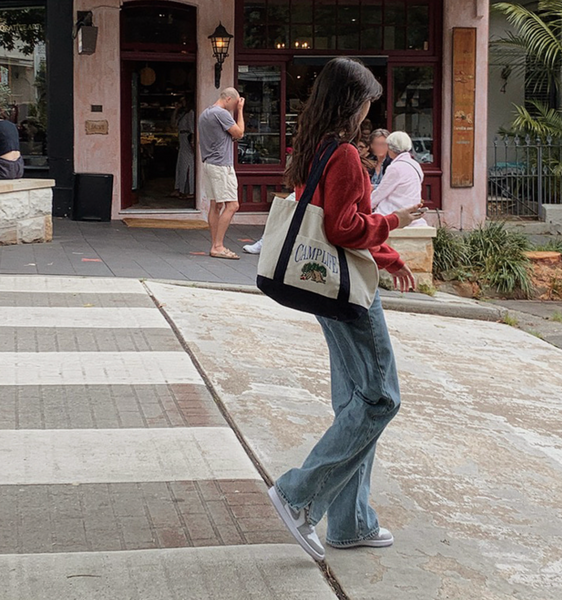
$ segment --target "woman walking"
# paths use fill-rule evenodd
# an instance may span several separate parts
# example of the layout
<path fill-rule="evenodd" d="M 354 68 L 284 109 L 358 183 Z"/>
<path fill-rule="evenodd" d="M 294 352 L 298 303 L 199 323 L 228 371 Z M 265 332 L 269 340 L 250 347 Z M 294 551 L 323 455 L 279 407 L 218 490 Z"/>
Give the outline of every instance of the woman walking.
<path fill-rule="evenodd" d="M 335 415 L 333 423 L 313 449 L 300 468 L 293 468 L 280 477 L 268 493 L 280 516 L 299 544 L 316 560 L 324 559 L 324 548 L 315 531 L 315 526 L 326 513 L 328 520 L 327 543 L 339 549 L 361 546 L 383 547 L 393 544 L 393 534 L 380 526 L 375 510 L 369 504 L 371 472 L 378 438 L 399 409 L 400 394 L 394 357 L 378 293 L 367 315 L 353 322 L 342 322 L 318 317 L 330 353 L 332 404 Z M 354 143 L 360 135 L 360 127 L 373 101 L 380 98 L 383 90 L 370 71 L 357 61 L 340 57 L 329 62 L 318 77 L 300 119 L 291 163 L 287 170 L 287 185 L 295 188 L 297 201 L 302 194 L 315 153 L 323 141 L 337 138 L 339 146 L 330 159 L 314 195 L 312 204 L 323 207 L 325 231 L 330 242 L 346 248 L 370 249 L 379 267 L 392 272 L 396 284 L 403 292 L 415 286 L 412 273 L 394 250 L 384 244 L 391 230 L 407 226 L 419 216 L 419 204 L 387 216 L 372 214 L 370 201 L 371 183 Z"/>

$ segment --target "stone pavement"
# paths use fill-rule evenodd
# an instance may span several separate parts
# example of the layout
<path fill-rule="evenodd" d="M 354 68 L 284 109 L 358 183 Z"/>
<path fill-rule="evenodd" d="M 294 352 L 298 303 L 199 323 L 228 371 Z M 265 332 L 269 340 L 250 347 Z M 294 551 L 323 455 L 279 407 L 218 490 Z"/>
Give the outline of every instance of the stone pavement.
<path fill-rule="evenodd" d="M 321 571 L 290 538 L 270 505 L 263 480 L 215 403 L 201 376 L 175 334 L 141 282 L 133 280 L 0 276 L 0 599 L 5 600 L 134 600 L 328 599 L 335 597 Z"/>
<path fill-rule="evenodd" d="M 396 352 L 403 392 L 403 407 L 380 441 L 370 492 L 383 524 L 394 532 L 396 544 L 387 549 L 327 550 L 327 563 L 347 594 L 353 600 L 391 599 L 396 600 L 560 600 L 562 589 L 562 351 L 522 331 L 503 324 L 388 311 L 387 317 Z M 148 286 L 181 333 L 241 433 L 271 479 L 301 462 L 317 439 L 332 421 L 327 349 L 315 318 L 282 308 L 263 296 L 183 287 L 149 282 Z"/>
<path fill-rule="evenodd" d="M 208 230 L 180 230 L 128 228 L 124 223 L 117 221 L 106 223 L 73 221 L 66 219 L 54 219 L 52 243 L 0 247 L 0 273 L 9 274 L 76 275 L 95 277 L 112 277 L 166 279 L 254 285 L 258 257 L 241 253 L 243 245 L 262 236 L 262 226 L 233 226 L 228 230 L 226 244 L 243 257 L 238 261 L 219 259 L 209 257 L 210 239 Z"/>

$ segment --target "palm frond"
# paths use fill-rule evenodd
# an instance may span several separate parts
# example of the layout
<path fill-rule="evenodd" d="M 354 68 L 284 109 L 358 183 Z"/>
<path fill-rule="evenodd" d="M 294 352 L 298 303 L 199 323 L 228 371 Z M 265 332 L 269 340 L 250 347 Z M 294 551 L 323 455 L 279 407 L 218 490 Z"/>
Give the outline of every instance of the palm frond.
<path fill-rule="evenodd" d="M 516 116 L 512 124 L 513 133 L 521 135 L 529 135 L 535 138 L 539 138 L 544 140 L 549 137 L 560 139 L 562 138 L 562 113 L 558 110 L 550 108 L 543 103 L 536 101 L 532 101 L 528 103 L 534 108 L 532 112 L 524 106 L 514 105 Z"/>
<path fill-rule="evenodd" d="M 493 9 L 502 13 L 510 24 L 514 26 L 518 32 L 517 36 L 506 35 L 506 37 L 501 39 L 513 43 L 513 36 L 525 41 L 527 52 L 542 62 L 547 68 L 554 69 L 559 65 L 562 54 L 562 42 L 550 22 L 544 19 L 541 12 L 534 12 L 521 5 L 507 2 L 498 2 L 493 5 Z"/>
<path fill-rule="evenodd" d="M 552 17 L 556 19 L 559 19 L 562 12 L 562 0 L 540 0 L 538 3 L 538 11 L 542 14 L 546 16 Z"/>

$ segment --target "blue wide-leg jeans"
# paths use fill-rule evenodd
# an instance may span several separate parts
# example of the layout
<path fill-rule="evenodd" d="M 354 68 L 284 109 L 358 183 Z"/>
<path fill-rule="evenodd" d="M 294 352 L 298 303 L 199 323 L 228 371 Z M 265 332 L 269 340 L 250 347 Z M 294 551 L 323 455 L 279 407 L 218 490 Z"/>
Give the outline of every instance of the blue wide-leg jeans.
<path fill-rule="evenodd" d="M 330 358 L 332 403 L 335 416 L 332 424 L 312 450 L 300 468 L 293 468 L 281 476 L 275 484 L 280 495 L 296 510 L 307 508 L 309 521 L 315 526 L 327 512 L 328 524 L 327 542 L 336 546 L 344 546 L 379 535 L 379 525 L 376 512 L 369 504 L 371 474 L 377 441 L 384 429 L 400 409 L 400 396 L 396 364 L 378 292 L 371 307 L 365 316 L 353 322 L 345 323 L 318 317 L 328 345 Z"/>

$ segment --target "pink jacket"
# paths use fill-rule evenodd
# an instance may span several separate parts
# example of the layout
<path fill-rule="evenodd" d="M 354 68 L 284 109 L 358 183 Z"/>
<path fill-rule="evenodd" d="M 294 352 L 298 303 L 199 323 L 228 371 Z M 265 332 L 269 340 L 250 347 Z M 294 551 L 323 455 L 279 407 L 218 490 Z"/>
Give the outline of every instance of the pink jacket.
<path fill-rule="evenodd" d="M 396 157 L 388 167 L 380 185 L 371 193 L 371 204 L 373 212 L 383 215 L 388 215 L 399 209 L 409 207 L 419 203 L 422 198 L 422 184 L 424 175 L 420 166 L 407 151 Z M 412 226 L 426 226 L 427 222 L 422 218 L 413 223 Z"/>

